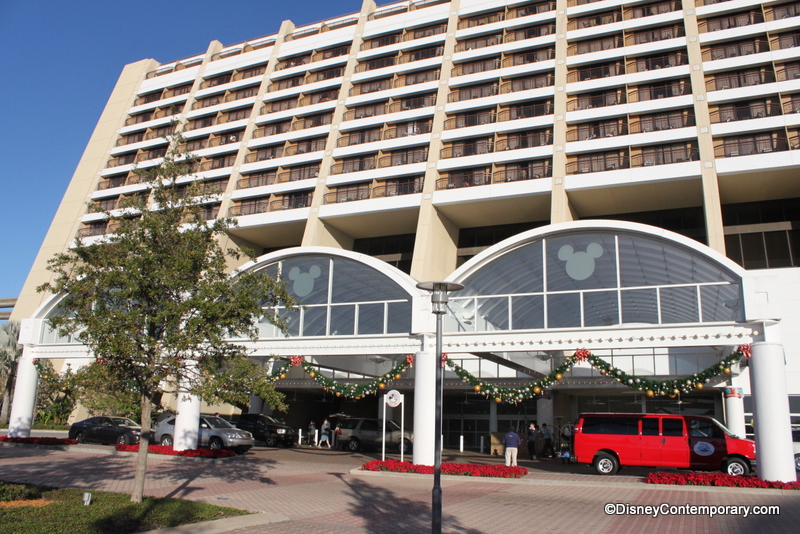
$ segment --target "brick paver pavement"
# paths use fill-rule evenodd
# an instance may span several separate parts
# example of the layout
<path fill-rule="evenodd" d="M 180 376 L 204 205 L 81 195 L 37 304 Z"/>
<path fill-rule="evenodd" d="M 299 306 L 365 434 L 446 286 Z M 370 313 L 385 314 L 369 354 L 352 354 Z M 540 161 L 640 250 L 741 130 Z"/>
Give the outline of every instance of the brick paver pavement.
<path fill-rule="evenodd" d="M 443 477 L 443 531 L 447 533 L 479 534 L 510 533 L 619 533 L 652 532 L 709 533 L 797 533 L 800 522 L 800 492 L 720 488 L 683 488 L 647 485 L 641 482 L 642 470 L 625 470 L 628 476 L 601 477 L 590 474 L 584 466 L 520 462 L 533 468 L 528 476 L 518 480 L 476 479 L 460 477 Z M 177 497 L 262 512 L 257 518 L 249 517 L 245 527 L 233 519 L 207 524 L 167 529 L 161 532 L 229 532 L 235 534 L 275 533 L 360 534 L 430 532 L 430 509 L 432 477 L 350 472 L 375 455 L 302 448 L 259 450 L 242 459 L 214 462 L 150 455 L 146 488 L 147 495 Z M 0 479 L 110 491 L 129 492 L 132 486 L 135 457 L 98 446 L 74 446 L 64 450 L 29 447 L 0 447 Z M 721 515 L 716 517 L 684 515 L 652 517 L 647 515 L 607 515 L 604 510 L 605 503 L 626 503 L 634 505 L 779 505 L 780 515 L 760 516 Z M 498 457 L 471 456 L 468 461 L 499 463 Z M 459 454 L 448 452 L 446 460 L 459 460 Z"/>

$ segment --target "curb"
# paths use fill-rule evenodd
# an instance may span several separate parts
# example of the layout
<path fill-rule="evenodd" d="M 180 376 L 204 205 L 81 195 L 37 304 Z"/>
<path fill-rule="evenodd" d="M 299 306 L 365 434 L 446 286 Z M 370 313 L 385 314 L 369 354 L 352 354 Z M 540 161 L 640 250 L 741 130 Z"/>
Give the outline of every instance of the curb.
<path fill-rule="evenodd" d="M 108 455 L 131 456 L 138 455 L 138 452 L 117 451 L 113 449 L 104 449 L 96 448 L 79 444 L 69 445 L 41 445 L 21 443 L 12 443 L 0 442 L 0 446 L 9 447 L 13 447 L 32 448 L 48 450 L 56 450 L 70 452 L 77 452 L 89 454 L 103 454 Z M 208 462 L 218 462 L 223 463 L 229 461 L 247 461 L 246 455 L 237 455 L 232 457 L 218 458 L 188 457 L 149 453 L 147 457 L 166 458 L 180 461 L 189 460 L 200 460 Z"/>
<path fill-rule="evenodd" d="M 194 534 L 201 532 L 204 534 L 220 534 L 230 532 L 237 529 L 264 525 L 282 522 L 291 520 L 288 516 L 267 512 L 259 512 L 248 515 L 238 516 L 210 521 L 189 524 L 144 532 L 140 534 Z"/>

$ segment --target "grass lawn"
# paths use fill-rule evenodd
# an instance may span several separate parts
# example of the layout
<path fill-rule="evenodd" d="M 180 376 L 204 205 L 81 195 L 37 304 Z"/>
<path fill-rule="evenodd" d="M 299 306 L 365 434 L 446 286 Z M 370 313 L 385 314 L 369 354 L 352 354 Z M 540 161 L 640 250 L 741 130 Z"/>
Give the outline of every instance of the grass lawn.
<path fill-rule="evenodd" d="M 0 481 L 0 534 L 50 534 L 58 532 L 97 534 L 109 533 L 120 534 L 133 533 L 248 514 L 241 510 L 178 499 L 146 497 L 142 504 L 131 503 L 129 494 L 93 491 L 90 506 L 85 506 L 83 500 L 84 489 L 59 489 L 23 484 L 13 484 Z"/>

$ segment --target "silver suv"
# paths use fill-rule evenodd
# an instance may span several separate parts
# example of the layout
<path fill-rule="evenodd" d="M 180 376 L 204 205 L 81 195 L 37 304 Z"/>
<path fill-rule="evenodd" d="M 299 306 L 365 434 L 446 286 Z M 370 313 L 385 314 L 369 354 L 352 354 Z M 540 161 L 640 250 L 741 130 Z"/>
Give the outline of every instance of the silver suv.
<path fill-rule="evenodd" d="M 365 418 L 347 417 L 339 420 L 336 430 L 337 440 L 344 449 L 355 452 L 363 447 L 374 448 L 382 447 L 383 420 L 376 418 Z M 392 447 L 398 450 L 402 449 L 404 453 L 410 452 L 413 441 L 413 435 L 406 429 L 401 436 L 400 426 L 394 421 L 386 420 L 386 441 L 387 447 Z"/>
<path fill-rule="evenodd" d="M 254 446 L 254 440 L 252 434 L 234 427 L 223 418 L 208 416 L 200 416 L 200 430 L 198 440 L 198 447 L 207 447 L 211 449 L 232 449 L 238 454 L 243 454 Z M 159 444 L 173 447 L 175 431 L 175 417 L 170 417 L 159 423 L 155 431 L 154 441 Z"/>

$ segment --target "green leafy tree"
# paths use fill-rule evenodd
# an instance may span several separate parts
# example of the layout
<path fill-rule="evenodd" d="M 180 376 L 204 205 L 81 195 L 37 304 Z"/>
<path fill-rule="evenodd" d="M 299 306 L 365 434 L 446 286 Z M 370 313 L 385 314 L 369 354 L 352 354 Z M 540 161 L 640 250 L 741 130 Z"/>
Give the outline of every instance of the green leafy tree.
<path fill-rule="evenodd" d="M 68 363 L 63 373 L 56 372 L 50 360 L 34 360 L 39 377 L 36 406 L 36 420 L 41 423 L 48 424 L 66 425 L 69 416 L 76 406 L 77 400 L 75 396 L 75 383 L 76 377 Z"/>
<path fill-rule="evenodd" d="M 17 363 L 22 353 L 23 347 L 18 342 L 20 327 L 19 321 L 6 321 L 0 328 L 0 385 L 2 385 L 2 406 L 0 409 L 0 427 L 4 427 L 8 424 L 12 390 L 16 373 Z"/>
<path fill-rule="evenodd" d="M 285 330 L 285 323 L 275 307 L 282 305 L 295 310 L 295 303 L 282 282 L 263 272 L 243 272 L 231 277 L 227 264 L 253 256 L 250 252 L 222 247 L 227 231 L 235 225 L 235 220 L 224 218 L 206 222 L 203 214 L 201 189 L 174 185 L 177 179 L 191 175 L 193 158 L 170 150 L 160 165 L 140 176 L 150 187 L 150 194 L 128 197 L 115 213 L 105 212 L 109 232 L 100 242 L 88 243 L 78 239 L 71 249 L 50 259 L 48 267 L 54 274 L 54 280 L 37 288 L 41 291 L 65 294 L 59 306 L 64 310 L 49 321 L 62 334 L 73 333 L 90 349 L 113 383 L 127 383 L 140 397 L 142 433 L 131 501 L 142 502 L 152 407 L 165 389 L 182 394 L 196 394 L 211 401 L 224 396 L 218 376 L 229 369 L 259 369 L 247 359 L 248 349 L 228 340 L 233 337 L 256 339 L 259 316 Z M 260 384 L 263 395 L 273 401 L 281 399 L 269 383 Z M 174 138 L 173 146 L 180 144 L 180 138 Z"/>

